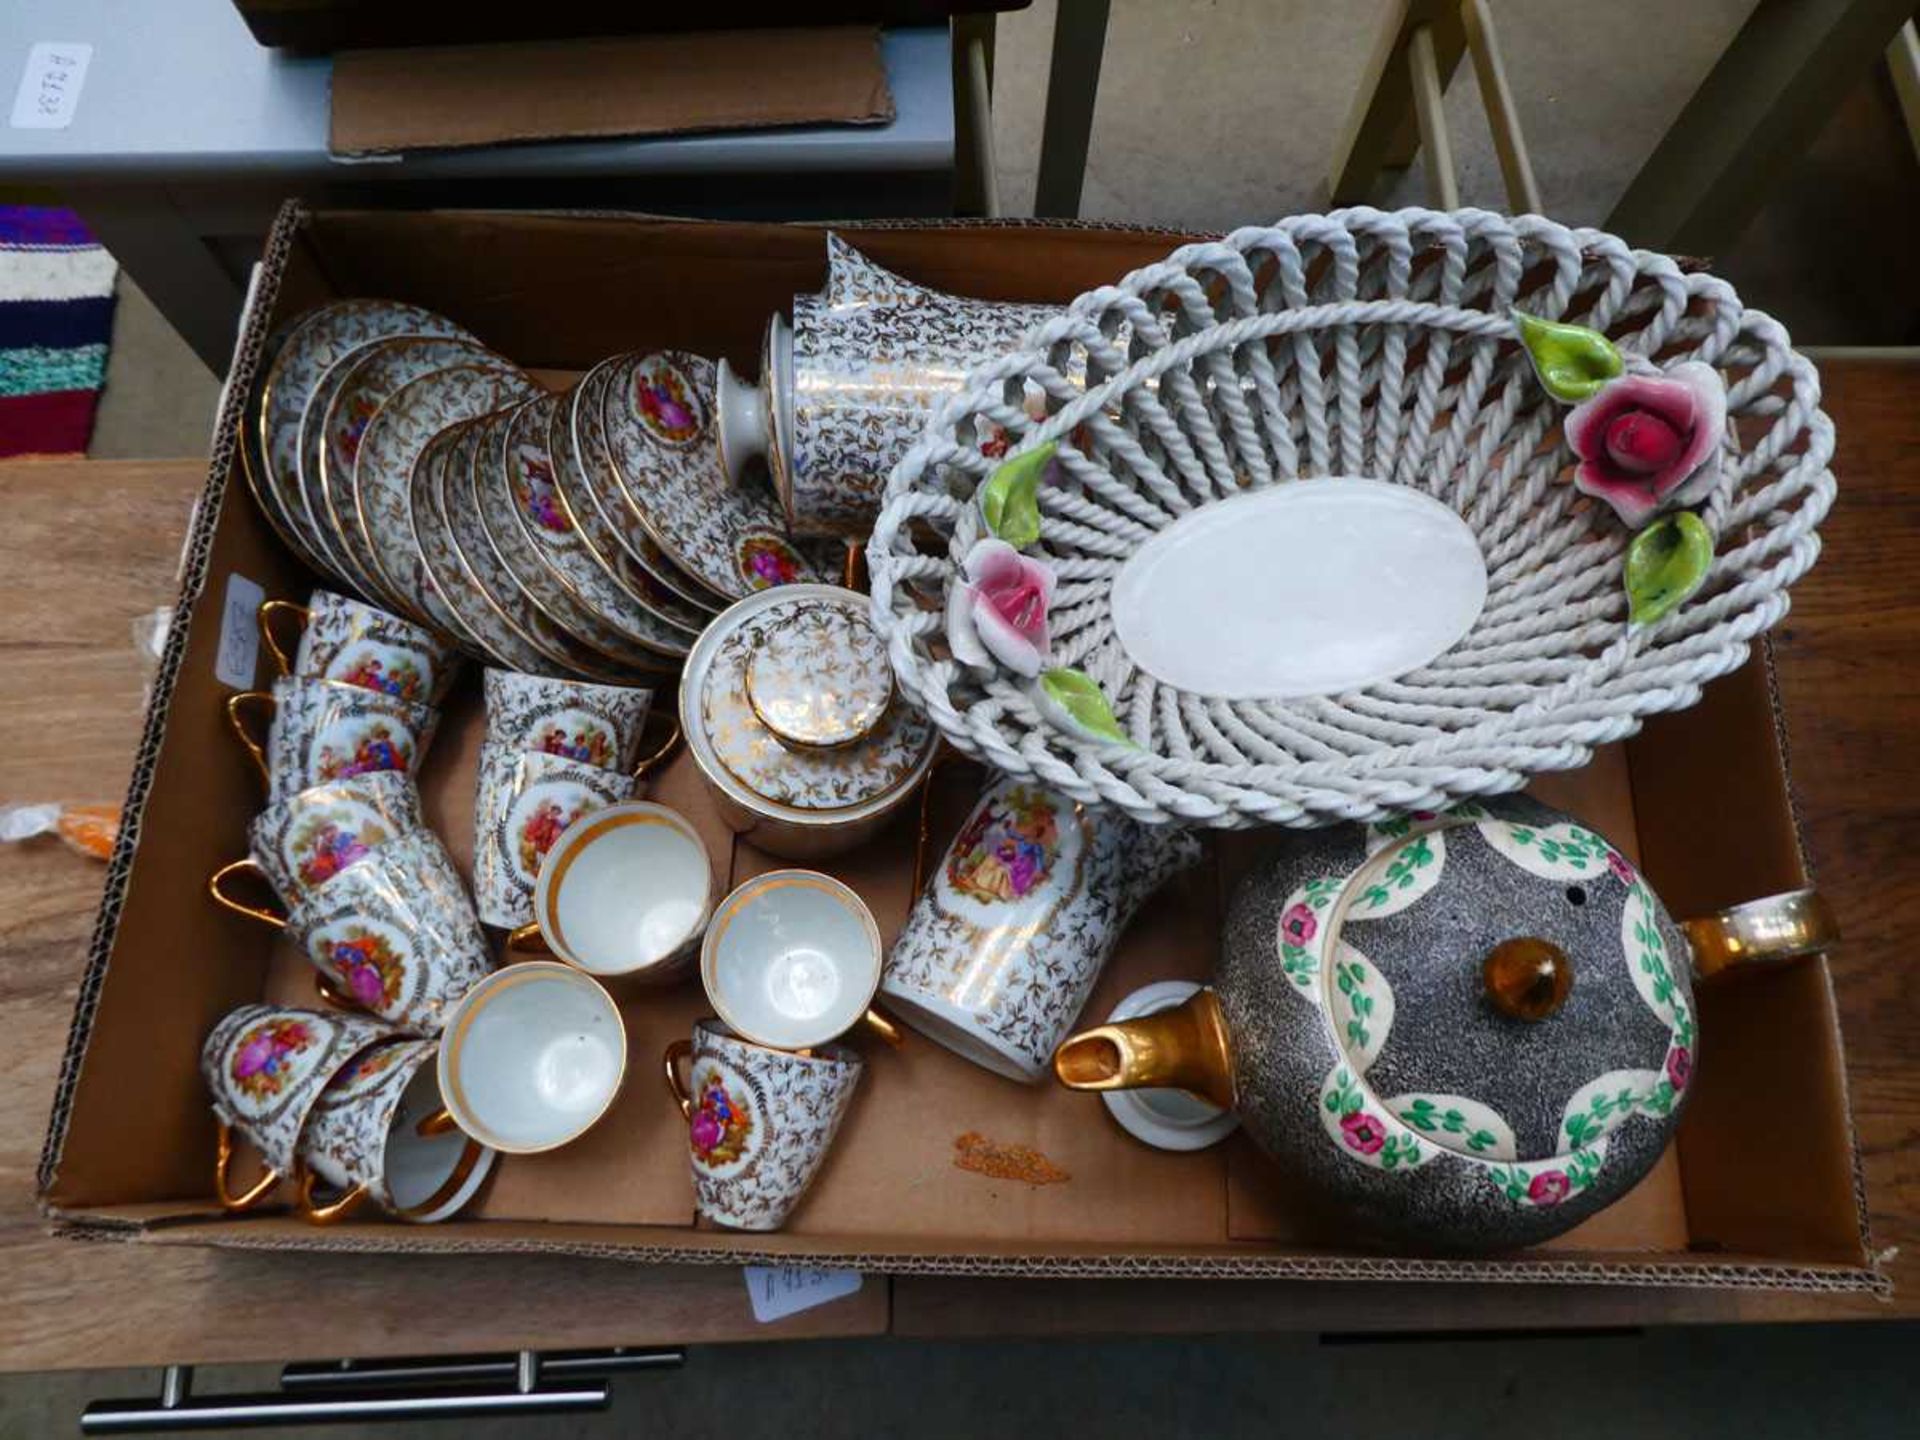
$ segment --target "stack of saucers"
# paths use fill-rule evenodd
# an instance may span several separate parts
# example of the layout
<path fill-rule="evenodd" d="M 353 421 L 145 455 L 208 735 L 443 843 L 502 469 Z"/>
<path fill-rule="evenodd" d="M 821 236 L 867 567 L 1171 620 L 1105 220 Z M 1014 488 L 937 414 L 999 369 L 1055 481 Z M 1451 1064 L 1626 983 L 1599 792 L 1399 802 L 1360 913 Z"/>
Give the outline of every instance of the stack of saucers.
<path fill-rule="evenodd" d="M 845 551 L 833 543 L 791 544 L 770 485 L 759 472 L 732 483 L 720 451 L 714 362 L 683 352 L 621 355 L 590 368 L 566 393 L 554 394 L 446 317 L 396 302 L 350 299 L 309 312 L 284 332 L 251 397 L 242 422 L 242 465 L 259 506 L 286 543 L 311 565 L 367 598 L 453 637 L 461 648 L 515 670 L 607 680 L 665 681 L 675 675 L 705 623 L 732 601 L 772 585 L 834 578 Z"/>

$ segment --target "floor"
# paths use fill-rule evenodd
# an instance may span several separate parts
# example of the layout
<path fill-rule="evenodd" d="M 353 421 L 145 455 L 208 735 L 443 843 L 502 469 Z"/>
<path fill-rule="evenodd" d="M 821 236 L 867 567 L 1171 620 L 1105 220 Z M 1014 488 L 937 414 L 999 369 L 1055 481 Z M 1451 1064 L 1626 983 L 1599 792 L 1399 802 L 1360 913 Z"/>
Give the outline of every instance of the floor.
<path fill-rule="evenodd" d="M 414 1435 L 590 1436 L 645 1432 L 680 1437 L 913 1432 L 920 1436 L 1149 1430 L 1190 1434 L 1636 1435 L 1910 1435 L 1920 1396 L 1916 1326 L 1868 1326 L 1337 1344 L 1307 1337 L 1051 1344 L 855 1342 L 697 1352 L 681 1373 L 621 1379 L 611 1414 L 536 1422 L 423 1424 Z M 1114 6 L 1082 214 L 1214 230 L 1322 206 L 1329 151 L 1387 0 L 1121 0 Z M 1508 67 L 1549 213 L 1570 223 L 1599 224 L 1750 8 L 1752 0 L 1493 0 Z M 1883 75 L 1863 80 L 1751 229 L 1716 264 L 1750 300 L 1781 317 L 1804 344 L 1920 342 L 1920 268 L 1911 264 L 1920 179 Z M 219 386 L 125 278 L 95 456 L 171 456 L 203 453 Z M 1053 0 L 1001 20 L 996 77 L 996 141 L 1005 210 L 1031 207 Z M 0 1377 L 0 1440 L 70 1433 L 87 1399 L 155 1392 L 153 1371 Z M 1497 208 L 1503 200 L 1470 69 L 1463 65 L 1447 101 L 1465 201 Z M 271 1388 L 271 1370 L 205 1371 L 203 1392 Z M 1418 169 L 1382 184 L 1381 203 L 1421 203 Z"/>

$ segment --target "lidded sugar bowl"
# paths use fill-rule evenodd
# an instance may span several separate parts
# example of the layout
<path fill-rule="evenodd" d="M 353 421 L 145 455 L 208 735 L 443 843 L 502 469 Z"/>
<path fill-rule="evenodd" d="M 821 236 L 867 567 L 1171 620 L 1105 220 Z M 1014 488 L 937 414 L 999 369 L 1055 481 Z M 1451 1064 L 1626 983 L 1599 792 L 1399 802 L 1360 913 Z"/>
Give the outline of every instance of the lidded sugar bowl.
<path fill-rule="evenodd" d="M 1335 827 L 1293 839 L 1241 883 L 1229 908 L 1213 985 L 1175 1009 L 1086 1030 L 1055 1052 L 1055 1075 L 1072 1089 L 1176 1086 L 1238 1111 L 1246 1130 L 1266 1153 L 1330 1200 L 1359 1231 L 1441 1251 L 1482 1251 L 1534 1244 L 1564 1231 L 1628 1192 L 1660 1159 L 1691 1091 L 1698 1038 L 1693 985 L 1733 966 L 1822 950 L 1835 936 L 1830 914 L 1817 896 L 1802 890 L 1677 924 L 1633 865 L 1593 830 L 1522 795 L 1372 825 Z"/>
<path fill-rule="evenodd" d="M 851 849 L 869 838 L 912 799 L 933 762 L 938 734 L 924 716 L 898 698 L 883 643 L 871 623 L 867 597 L 836 586 L 793 583 L 760 591 L 732 605 L 705 628 L 689 657 L 679 690 L 680 720 L 689 750 L 726 823 L 770 855 L 811 860 Z"/>

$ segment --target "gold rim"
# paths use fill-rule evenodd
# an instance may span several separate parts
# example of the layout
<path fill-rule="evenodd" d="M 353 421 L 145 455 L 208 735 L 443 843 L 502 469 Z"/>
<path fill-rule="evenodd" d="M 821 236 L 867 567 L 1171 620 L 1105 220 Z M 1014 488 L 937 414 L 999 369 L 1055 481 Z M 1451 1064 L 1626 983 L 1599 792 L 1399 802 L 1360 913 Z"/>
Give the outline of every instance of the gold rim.
<path fill-rule="evenodd" d="M 705 862 L 706 877 L 697 919 L 690 928 L 687 940 L 700 933 L 712 911 L 714 882 L 712 860 L 701 837 L 686 818 L 669 807 L 651 801 L 630 801 L 613 804 L 584 818 L 583 832 L 571 839 L 564 832 L 548 855 L 542 867 L 539 888 L 544 892 L 536 922 L 541 933 L 559 957 L 590 975 L 633 975 L 670 960 L 680 947 L 644 965 L 618 972 L 590 971 L 571 955 L 559 914 L 559 897 L 564 881 L 580 854 L 595 841 L 614 830 L 634 825 L 659 825 L 673 830 L 688 840 Z"/>
<path fill-rule="evenodd" d="M 691 608 L 710 616 L 719 612 L 727 603 L 689 575 L 680 572 L 625 497 L 621 473 L 609 454 L 604 435 L 604 410 L 607 390 L 614 368 L 629 357 L 618 355 L 594 367 L 582 381 L 569 412 L 570 435 L 586 488 L 611 534 L 641 569 Z M 614 516 L 605 497 L 609 479 L 621 514 L 631 522 L 623 526 Z M 598 448 L 586 444 L 595 423 L 600 427 Z M 652 558 L 642 553 L 642 542 L 657 552 Z"/>
<path fill-rule="evenodd" d="M 860 1024 L 876 998 L 885 969 L 885 951 L 876 921 L 865 901 L 850 887 L 825 873 L 796 867 L 762 873 L 740 884 L 715 908 L 702 941 L 700 963 L 703 986 L 720 1017 L 743 1043 L 760 1044 L 747 1037 L 738 1023 L 727 1011 L 715 980 L 719 948 L 734 919 L 745 906 L 767 894 L 789 888 L 813 890 L 834 897 L 859 918 L 874 958 L 872 987 L 868 990 L 848 1028 Z M 773 1051 L 779 1047 L 762 1046 Z"/>
<path fill-rule="evenodd" d="M 451 362 L 434 369 L 513 369 L 511 362 L 477 342 L 432 335 L 402 335 L 368 345 L 329 398 L 322 417 L 319 453 L 320 489 L 330 525 L 341 535 L 346 557 L 364 583 L 384 579 L 384 570 L 369 569 L 366 561 L 380 562 L 376 546 L 366 555 L 359 554 L 355 545 L 363 538 L 358 528 L 357 490 L 355 494 L 354 527 L 345 524 L 345 507 L 336 500 L 336 490 L 354 491 L 355 472 L 349 471 L 344 480 L 334 473 L 333 452 L 329 439 L 333 432 L 336 413 L 348 389 L 361 379 L 363 368 L 384 357 L 432 345 L 459 345 L 467 351 L 471 359 Z M 368 429 L 391 394 L 434 371 L 424 370 L 407 377 L 381 397 L 368 421 Z M 364 587 L 371 593 L 379 592 L 380 585 L 369 583 Z"/>
<path fill-rule="evenodd" d="M 574 411 L 580 395 L 607 363 L 602 361 L 561 398 L 548 428 L 548 453 L 555 458 L 556 491 L 587 552 L 617 589 L 663 624 L 685 636 L 690 646 L 705 626 L 669 613 L 651 593 L 643 593 L 622 571 L 625 566 L 641 572 L 651 590 L 664 591 L 678 605 L 697 616 L 710 618 L 712 612 L 695 604 L 659 578 L 621 543 L 613 525 L 594 492 L 578 452 Z M 582 487 L 578 497 L 572 492 L 575 483 Z M 557 457 L 568 456 L 568 463 L 561 464 Z M 564 443 L 555 440 L 563 434 Z"/>
<path fill-rule="evenodd" d="M 835 1040 L 792 1050 L 767 1045 L 742 1035 L 719 1015 L 696 1020 L 693 1025 L 696 1038 L 691 1042 L 693 1054 L 697 1060 L 699 1047 L 698 1036 L 704 1032 L 720 1043 L 735 1045 L 788 1061 L 825 1066 L 863 1066 L 865 1062 L 860 1052 Z"/>
<path fill-rule="evenodd" d="M 438 477 L 450 452 L 458 448 L 472 421 L 460 421 L 440 431 L 423 451 L 409 477 L 408 530 L 426 589 L 430 589 L 458 630 L 462 643 L 474 653 L 492 658 L 495 648 L 479 632 L 465 608 L 453 598 L 453 592 L 464 577 L 455 572 L 451 578 L 442 575 L 433 560 L 422 535 L 423 511 L 426 524 L 445 523 L 435 510 L 439 486 Z M 525 658 L 508 655 L 510 663 Z"/>
<path fill-rule="evenodd" d="M 531 607 L 587 654 L 572 656 L 533 633 L 529 626 L 510 614 L 492 586 L 482 577 L 483 563 L 477 563 L 461 540 L 461 527 L 454 523 L 450 486 L 461 483 L 463 478 L 450 475 L 451 463 L 442 474 L 442 510 L 452 551 L 478 595 L 503 625 L 546 661 L 569 672 L 617 683 L 626 677 L 624 671 L 604 669 L 606 665 L 618 666 L 623 662 L 568 633 L 535 605 Z M 477 470 L 491 444 L 491 432 L 520 402 L 498 408 L 474 420 L 476 436 L 472 461 L 466 468 L 464 500 L 474 507 L 473 520 L 491 553 L 493 547 L 481 515 Z M 526 594 L 494 552 L 495 568 L 523 599 Z"/>
<path fill-rule="evenodd" d="M 559 400 L 549 393 L 532 399 L 515 408 L 500 425 L 499 452 L 475 467 L 473 478 L 477 519 L 501 571 L 530 605 L 558 627 L 578 638 L 582 632 L 598 630 L 612 637 L 610 642 L 581 640 L 619 663 L 671 673 L 685 657 L 640 639 L 603 617 L 545 554 L 546 543 L 534 534 L 513 496 L 507 469 L 516 435 L 521 433 L 527 415 L 541 404 Z M 513 533 L 504 537 L 490 500 L 496 508 L 504 501 Z M 543 599 L 541 588 L 545 584 L 558 591 L 559 606 L 551 590 Z M 614 645 L 639 654 L 622 654 Z M 529 580 L 530 573 L 541 579 Z"/>
<path fill-rule="evenodd" d="M 399 387 L 376 407 L 362 433 L 362 440 L 351 475 L 346 478 L 346 489 L 351 498 L 358 540 L 375 562 L 374 578 L 384 580 L 392 594 L 403 594 L 398 584 L 386 568 L 385 558 L 375 537 L 375 528 L 368 514 L 360 466 L 367 454 L 367 443 L 389 413 L 398 416 L 404 412 L 399 400 L 412 386 L 430 377 L 422 376 Z M 436 435 L 460 422 L 457 418 L 429 435 L 412 457 L 405 481 L 410 493 L 415 466 Z M 500 374 L 504 372 L 482 365 L 460 365 L 429 373 L 435 376 L 457 373 Z M 469 416 L 464 420 L 473 420 L 479 417 Z"/>
<path fill-rule="evenodd" d="M 601 1108 L 564 1139 L 544 1145 L 519 1146 L 503 1142 L 496 1136 L 482 1141 L 468 1125 L 462 1122 L 459 1127 L 486 1147 L 505 1154 L 532 1154 L 557 1149 L 585 1134 L 606 1116 L 624 1085 L 631 1053 L 624 1018 L 604 986 L 588 973 L 558 961 L 530 960 L 515 963 L 479 982 L 461 1002 L 439 1050 L 437 1069 L 443 1100 L 451 1113 L 472 1116 L 459 1080 L 459 1056 L 474 1018 L 501 994 L 544 977 L 559 976 L 570 983 L 590 985 L 613 1016 L 620 1045 L 620 1070 Z"/>
<path fill-rule="evenodd" d="M 297 530 L 280 490 L 280 484 L 273 461 L 271 441 L 276 397 L 284 390 L 283 372 L 298 351 L 302 336 L 331 317 L 355 312 L 379 302 L 354 300 L 334 302 L 320 307 L 296 321 L 288 331 L 261 381 L 259 414 L 257 418 L 259 452 L 263 470 L 256 496 L 264 489 L 273 496 L 273 507 L 278 507 L 282 523 L 275 526 L 286 539 L 288 530 Z M 290 546 L 304 559 L 319 569 L 318 556 L 311 544 L 302 539 Z M 296 414 L 296 444 L 298 418 Z"/>
<path fill-rule="evenodd" d="M 702 577 L 703 568 L 667 541 L 638 498 L 642 490 L 625 472 L 610 438 L 605 439 L 607 462 L 616 480 L 616 487 L 645 532 L 666 557 L 700 586 L 727 601 L 746 598 L 717 588 Z M 603 388 L 600 404 L 602 435 L 609 438 L 612 430 L 612 407 L 641 361 L 649 357 L 639 352 L 632 352 L 618 360 L 618 367 Z M 717 427 L 717 405 L 707 406 L 709 423 Z M 729 555 L 726 562 L 730 568 L 733 560 Z"/>
<path fill-rule="evenodd" d="M 897 696 L 897 687 L 890 663 L 886 659 L 883 641 L 881 659 L 884 667 L 886 690 L 884 698 L 868 720 L 842 739 L 822 740 L 800 735 L 776 724 L 763 709 L 754 684 L 754 674 L 769 642 L 769 629 L 763 629 L 754 639 L 742 671 L 742 688 L 749 710 L 778 742 L 805 749 L 828 751 L 851 749 L 872 737 L 886 719 Z M 801 609 L 813 606 L 824 609 L 829 608 L 829 601 L 799 603 L 786 623 L 791 624 Z"/>
<path fill-rule="evenodd" d="M 785 516 L 789 535 L 798 535 L 798 519 L 788 457 L 792 429 L 782 412 L 778 382 L 778 332 L 785 325 L 777 311 L 769 320 L 763 344 L 761 379 L 769 439 L 768 462 L 771 479 Z"/>
<path fill-rule="evenodd" d="M 478 417 L 461 423 L 461 433 L 444 458 L 443 463 L 420 478 L 428 524 L 440 526 L 451 567 L 444 576 L 428 557 L 428 547 L 420 545 L 426 571 L 444 602 L 471 629 L 479 650 L 505 660 L 517 669 L 538 673 L 560 662 L 526 636 L 499 609 L 475 581 L 449 521 L 444 503 L 450 474 L 469 442 L 469 434 L 487 417 Z M 420 506 L 414 506 L 416 535 Z"/>
<path fill-rule="evenodd" d="M 704 690 L 720 646 L 755 612 L 747 608 L 841 595 L 839 587 L 812 583 L 790 585 L 762 591 L 734 603 L 707 629 L 689 657 L 678 688 L 679 719 L 689 753 L 705 782 L 746 810 L 765 819 L 830 829 L 890 810 L 916 791 L 929 773 L 941 746 L 934 731 L 921 758 L 895 785 L 866 800 L 838 808 L 805 810 L 760 795 L 732 774 L 716 751 L 710 757 L 711 739 L 704 725 Z"/>

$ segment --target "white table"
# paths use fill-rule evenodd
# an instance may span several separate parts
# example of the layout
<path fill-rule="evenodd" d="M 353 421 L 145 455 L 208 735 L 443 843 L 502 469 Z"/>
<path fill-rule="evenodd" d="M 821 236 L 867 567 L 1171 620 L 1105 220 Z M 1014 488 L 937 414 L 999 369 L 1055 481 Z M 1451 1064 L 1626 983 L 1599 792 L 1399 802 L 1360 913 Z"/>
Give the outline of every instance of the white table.
<path fill-rule="evenodd" d="M 9 110 L 31 46 L 38 41 L 86 42 L 94 49 L 71 123 L 66 129 L 0 128 L 0 185 L 49 186 L 77 208 L 142 288 L 217 373 L 227 365 L 247 273 L 275 207 L 291 195 L 330 205 L 599 207 L 736 218 L 845 218 L 949 212 L 956 135 L 949 32 L 937 26 L 884 32 L 881 49 L 897 115 L 887 124 L 498 146 L 344 162 L 328 154 L 330 58 L 289 55 L 259 47 L 228 0 L 8 0 L 0 11 L 0 115 Z"/>

